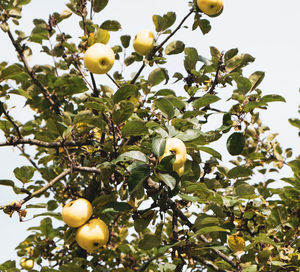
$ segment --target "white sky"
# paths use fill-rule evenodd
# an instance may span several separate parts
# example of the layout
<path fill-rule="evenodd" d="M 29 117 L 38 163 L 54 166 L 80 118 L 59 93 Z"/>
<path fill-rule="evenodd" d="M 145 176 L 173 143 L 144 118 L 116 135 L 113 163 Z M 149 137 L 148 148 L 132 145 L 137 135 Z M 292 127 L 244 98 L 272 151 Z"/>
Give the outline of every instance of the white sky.
<path fill-rule="evenodd" d="M 271 103 L 268 112 L 261 112 L 263 122 L 271 128 L 272 132 L 279 132 L 278 140 L 284 148 L 293 147 L 296 155 L 300 153 L 299 138 L 297 134 L 297 129 L 288 124 L 288 118 L 297 116 L 297 109 L 300 102 L 300 95 L 298 91 L 300 84 L 299 68 L 300 58 L 300 38 L 299 34 L 300 18 L 299 14 L 300 6 L 300 0 L 271 1 L 253 0 L 224 0 L 224 13 L 219 17 L 211 19 L 212 31 L 203 37 L 199 29 L 193 32 L 183 29 L 176 34 L 173 40 L 182 40 L 190 47 L 196 47 L 199 54 L 209 57 L 209 46 L 216 46 L 220 51 L 238 48 L 240 53 L 250 53 L 257 60 L 246 69 L 246 76 L 257 70 L 266 71 L 266 76 L 259 88 L 266 94 L 274 93 L 285 96 L 287 103 Z M 189 10 L 186 0 L 130 0 L 126 1 L 118 0 L 110 0 L 109 6 L 94 18 L 96 23 L 100 24 L 107 19 L 118 19 L 122 26 L 122 31 L 111 34 L 110 46 L 116 44 L 120 35 L 127 34 L 134 36 L 140 29 L 149 29 L 154 31 L 151 15 L 156 14 L 161 15 L 169 11 L 175 11 L 177 15 L 176 26 Z M 0 264 L 6 260 L 16 258 L 14 247 L 30 233 L 24 231 L 30 226 L 38 224 L 39 218 L 20 224 L 16 215 L 11 218 L 0 212 Z M 61 12 L 65 8 L 64 4 L 68 1 L 58 0 L 44 1 L 32 0 L 32 3 L 24 7 L 22 23 L 19 28 L 29 34 L 33 26 L 32 21 L 33 17 L 48 19 L 49 14 L 55 11 Z M 0 179 L 12 179 L 17 182 L 13 174 L 13 168 L 28 164 L 26 160 L 18 156 L 18 149 L 0 147 Z M 0 32 L 0 40 L 1 44 L 0 61 L 7 61 L 12 64 L 16 59 L 16 55 L 3 32 Z M 24 120 L 30 119 L 23 108 L 24 100 L 14 97 L 17 108 L 11 110 L 11 114 L 17 119 Z M 15 196 L 10 188 L 1 187 L 0 196 L 0 205 L 7 204 L 21 196 Z M 75 38 L 82 34 L 76 22 L 61 25 L 62 31 L 69 33 Z M 176 68 L 182 64 L 182 54 L 170 57 L 170 67 Z M 45 63 L 49 61 L 42 54 L 38 54 L 33 58 L 33 62 Z M 112 84 L 103 76 L 96 78 L 103 84 Z M 193 21 L 189 19 L 185 25 L 191 26 Z M 29 211 L 28 218 L 32 217 L 33 213 Z M 0 133 L 0 141 L 5 140 Z M 40 202 L 36 200 L 31 202 Z"/>

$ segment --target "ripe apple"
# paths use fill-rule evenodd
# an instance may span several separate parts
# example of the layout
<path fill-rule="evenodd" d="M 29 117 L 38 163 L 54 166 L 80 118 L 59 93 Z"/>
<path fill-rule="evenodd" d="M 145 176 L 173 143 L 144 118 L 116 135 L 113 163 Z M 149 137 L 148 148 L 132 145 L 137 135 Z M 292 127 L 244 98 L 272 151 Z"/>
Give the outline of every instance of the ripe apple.
<path fill-rule="evenodd" d="M 221 12 L 223 8 L 223 0 L 197 0 L 197 5 L 201 11 L 210 16 L 211 16 L 215 15 Z"/>
<path fill-rule="evenodd" d="M 164 154 L 159 158 L 160 162 L 164 157 L 169 156 L 175 153 L 175 160 L 173 164 L 173 170 L 178 173 L 179 176 L 183 176 L 182 175 L 184 171 L 184 165 L 186 161 L 186 158 L 187 154 L 185 145 L 183 141 L 179 139 L 174 137 L 175 138 L 168 138 L 166 141 L 165 149 Z"/>
<path fill-rule="evenodd" d="M 114 63 L 115 59 L 115 55 L 112 49 L 108 46 L 104 44 L 100 43 L 95 43 L 87 49 L 84 55 L 84 63 L 86 68 L 91 72 L 97 74 L 103 74 L 108 72 L 112 67 Z"/>
<path fill-rule="evenodd" d="M 107 225 L 101 219 L 97 218 L 96 219 L 92 219 L 82 226 L 77 230 L 75 238 L 80 247 L 84 249 L 88 252 L 92 252 L 99 248 L 107 243 L 109 238 L 109 231 Z"/>
<path fill-rule="evenodd" d="M 135 37 L 133 42 L 133 46 L 136 52 L 141 55 L 147 55 L 154 47 L 154 35 L 151 31 L 147 30 L 143 30 L 139 32 L 138 32 Z"/>
<path fill-rule="evenodd" d="M 71 201 L 64 206 L 62 210 L 62 216 L 63 220 L 68 226 L 73 227 L 78 227 L 82 225 L 86 222 L 88 221 L 92 214 L 93 210 L 91 203 L 87 200 L 82 198 L 79 198 L 79 199 Z"/>
<path fill-rule="evenodd" d="M 31 270 L 32 269 L 34 265 L 34 261 L 31 259 L 22 258 L 20 261 L 20 265 L 23 269 L 27 270 Z"/>

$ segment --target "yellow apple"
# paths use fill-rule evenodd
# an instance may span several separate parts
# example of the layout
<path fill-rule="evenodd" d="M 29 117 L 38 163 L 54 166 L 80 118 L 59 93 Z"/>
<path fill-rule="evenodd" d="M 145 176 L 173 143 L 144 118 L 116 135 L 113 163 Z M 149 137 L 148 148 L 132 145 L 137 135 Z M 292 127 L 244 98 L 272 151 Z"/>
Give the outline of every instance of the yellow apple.
<path fill-rule="evenodd" d="M 210 16 L 216 15 L 217 14 L 222 10 L 223 6 L 223 0 L 197 0 L 197 5 L 201 11 Z"/>
<path fill-rule="evenodd" d="M 151 31 L 147 30 L 143 30 L 139 32 L 138 32 L 135 37 L 133 42 L 133 46 L 136 52 L 141 55 L 147 55 L 154 47 L 154 35 Z"/>
<path fill-rule="evenodd" d="M 34 261 L 31 259 L 22 258 L 20 261 L 20 265 L 23 269 L 27 270 L 31 270 L 32 269 L 34 265 Z"/>
<path fill-rule="evenodd" d="M 102 220 L 97 218 L 98 219 L 92 219 L 82 226 L 77 230 L 75 238 L 80 247 L 84 249 L 88 252 L 92 252 L 96 250 L 100 247 L 107 244 L 109 237 L 109 231 L 107 225 Z"/>
<path fill-rule="evenodd" d="M 115 55 L 112 49 L 108 46 L 104 44 L 100 43 L 95 43 L 87 49 L 84 55 L 84 63 L 86 68 L 91 72 L 97 74 L 103 74 L 108 72 L 112 67 L 114 63 L 115 59 Z"/>
<path fill-rule="evenodd" d="M 87 200 L 82 198 L 79 198 L 79 199 L 71 201 L 64 206 L 62 210 L 62 216 L 63 220 L 68 226 L 73 227 L 78 227 L 82 225 L 88 221 L 92 214 L 93 210 L 91 203 Z"/>
<path fill-rule="evenodd" d="M 166 141 L 165 149 L 164 154 L 159 158 L 160 162 L 164 157 L 169 156 L 175 153 L 175 160 L 173 164 L 173 170 L 178 173 L 179 176 L 183 176 L 182 175 L 184 171 L 184 165 L 186 161 L 186 158 L 187 154 L 185 145 L 183 141 L 179 139 L 174 137 L 175 138 L 168 138 Z"/>

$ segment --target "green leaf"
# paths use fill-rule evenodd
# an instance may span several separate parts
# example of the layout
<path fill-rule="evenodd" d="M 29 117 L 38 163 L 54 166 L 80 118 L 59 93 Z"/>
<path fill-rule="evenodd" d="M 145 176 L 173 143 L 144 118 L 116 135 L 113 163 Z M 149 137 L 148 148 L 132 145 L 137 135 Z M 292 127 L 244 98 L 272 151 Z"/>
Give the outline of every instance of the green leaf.
<path fill-rule="evenodd" d="M 100 28 L 105 29 L 109 31 L 117 31 L 121 29 L 121 25 L 118 21 L 112 20 L 107 20 L 101 24 Z"/>
<path fill-rule="evenodd" d="M 140 161 L 146 163 L 148 163 L 148 159 L 146 155 L 140 151 L 129 151 L 124 153 L 123 153 L 120 155 L 118 157 L 115 161 L 116 164 L 118 162 L 131 160 Z"/>
<path fill-rule="evenodd" d="M 256 59 L 251 56 L 252 55 L 247 54 L 243 54 L 241 55 L 237 55 L 231 58 L 227 61 L 225 61 L 226 70 L 229 72 L 233 72 L 235 70 L 239 68 L 241 68 L 248 65 L 249 63 L 254 61 Z"/>
<path fill-rule="evenodd" d="M 33 21 L 35 25 L 35 26 L 30 35 L 30 41 L 33 42 L 42 44 L 43 40 L 48 40 L 49 34 L 48 30 L 47 29 L 47 25 L 45 21 L 40 19 L 34 19 Z"/>
<path fill-rule="evenodd" d="M 141 217 L 141 218 L 139 217 L 134 220 L 134 225 L 135 231 L 139 233 L 144 231 L 147 227 L 153 218 L 155 214 L 155 211 L 151 210 L 144 212 Z"/>
<path fill-rule="evenodd" d="M 244 110 L 245 112 L 249 112 L 255 109 L 255 108 L 259 108 L 265 106 L 266 104 L 262 102 L 249 102 L 245 105 Z"/>
<path fill-rule="evenodd" d="M 165 150 L 166 140 L 162 138 L 158 137 L 155 137 L 152 142 L 152 150 L 154 154 L 158 157 L 162 156 L 163 155 Z"/>
<path fill-rule="evenodd" d="M 222 157 L 220 153 L 213 149 L 208 147 L 202 146 L 198 148 L 201 151 L 203 151 L 207 153 L 220 160 L 222 160 Z"/>
<path fill-rule="evenodd" d="M 62 220 L 62 218 L 61 213 L 57 213 L 49 211 L 50 212 L 46 212 L 39 214 L 37 214 L 33 215 L 33 218 L 44 216 L 50 216 L 58 220 Z"/>
<path fill-rule="evenodd" d="M 115 104 L 121 101 L 121 100 L 125 100 L 131 97 L 135 97 L 137 94 L 138 89 L 136 85 L 130 84 L 126 84 L 128 85 L 123 85 L 123 86 L 119 88 L 113 96 L 113 100 Z"/>
<path fill-rule="evenodd" d="M 150 85 L 154 86 L 160 84 L 163 80 L 167 79 L 166 75 L 166 70 L 162 68 L 156 68 L 149 74 L 148 79 Z"/>
<path fill-rule="evenodd" d="M 200 19 L 198 22 L 198 24 L 203 34 L 204 35 L 208 33 L 211 29 L 211 27 L 210 22 L 206 19 Z"/>
<path fill-rule="evenodd" d="M 79 111 L 75 116 L 73 122 L 74 124 L 83 122 L 86 123 L 90 123 L 88 122 L 92 119 L 93 113 L 89 110 L 85 110 L 83 111 Z"/>
<path fill-rule="evenodd" d="M 202 97 L 197 99 L 193 102 L 193 106 L 198 109 L 209 105 L 216 102 L 220 100 L 221 99 L 217 96 L 212 94 L 207 94 L 203 96 Z"/>
<path fill-rule="evenodd" d="M 148 130 L 146 126 L 145 122 L 138 120 L 133 120 L 126 123 L 122 130 L 122 134 L 124 137 L 133 136 L 145 135 L 148 134 Z"/>
<path fill-rule="evenodd" d="M 214 232 L 231 232 L 227 229 L 225 229 L 221 227 L 217 226 L 209 226 L 198 230 L 197 233 L 198 235 Z"/>
<path fill-rule="evenodd" d="M 164 30 L 170 27 L 175 23 L 176 19 L 176 13 L 174 12 L 167 12 L 167 13 L 163 15 L 164 23 Z"/>
<path fill-rule="evenodd" d="M 31 95 L 22 89 L 14 89 L 16 90 L 12 90 L 8 93 L 10 93 L 22 96 L 28 99 L 32 99 Z"/>
<path fill-rule="evenodd" d="M 5 80 L 9 79 L 16 80 L 17 83 L 25 80 L 29 78 L 28 74 L 25 71 L 23 67 L 19 64 L 14 64 L 5 68 L 1 73 L 1 79 Z"/>
<path fill-rule="evenodd" d="M 93 0 L 93 11 L 97 13 L 101 11 L 105 8 L 108 3 L 108 0 Z"/>
<path fill-rule="evenodd" d="M 162 97 L 155 100 L 154 103 L 157 108 L 168 116 L 168 119 L 171 119 L 174 115 L 175 113 L 173 104 L 167 99 L 163 97 Z"/>
<path fill-rule="evenodd" d="M 270 95 L 266 95 L 261 98 L 260 102 L 264 103 L 275 102 L 286 102 L 285 98 L 282 97 L 282 96 L 274 94 Z"/>
<path fill-rule="evenodd" d="M 120 38 L 121 42 L 123 47 L 126 48 L 128 47 L 130 43 L 131 37 L 130 35 L 122 35 Z"/>
<path fill-rule="evenodd" d="M 30 181 L 33 176 L 36 169 L 34 167 L 28 166 L 21 166 L 23 167 L 19 167 L 15 168 L 13 172 L 14 172 L 15 177 L 21 181 L 23 183 L 30 182 Z"/>
<path fill-rule="evenodd" d="M 245 184 L 241 184 L 236 187 L 235 186 L 235 191 L 237 195 L 241 198 L 250 199 L 252 199 L 256 197 L 254 189 L 251 185 L 244 183 Z"/>
<path fill-rule="evenodd" d="M 61 96 L 78 94 L 84 92 L 88 90 L 88 89 L 85 82 L 84 81 L 81 77 L 72 77 L 68 76 L 66 77 L 60 77 L 55 80 L 54 84 L 55 92 L 56 94 Z"/>
<path fill-rule="evenodd" d="M 143 239 L 139 242 L 138 247 L 143 250 L 149 250 L 160 245 L 160 240 L 156 235 L 150 234 L 146 234 Z"/>
<path fill-rule="evenodd" d="M 143 165 L 138 165 L 138 166 L 132 169 L 131 174 L 127 180 L 128 188 L 131 195 L 135 190 L 138 185 L 142 184 L 144 180 L 145 180 L 149 177 L 151 172 L 149 167 L 148 164 L 141 164 Z"/>
<path fill-rule="evenodd" d="M 112 114 L 113 121 L 118 124 L 119 124 L 127 120 L 134 112 L 134 104 L 129 101 L 122 101 L 117 105 L 119 106 L 118 109 L 115 109 Z"/>
<path fill-rule="evenodd" d="M 225 53 L 224 58 L 225 62 L 226 62 L 230 59 L 237 55 L 238 53 L 238 49 L 236 48 L 234 48 L 229 50 Z"/>
<path fill-rule="evenodd" d="M 153 15 L 152 18 L 153 24 L 154 22 L 156 32 L 159 32 L 164 30 L 164 26 L 165 22 L 162 16 L 158 15 Z"/>
<path fill-rule="evenodd" d="M 242 77 L 239 77 L 236 81 L 237 83 L 237 87 L 240 93 L 245 94 L 250 91 L 252 85 L 251 81 L 247 78 L 240 76 Z"/>
<path fill-rule="evenodd" d="M 14 187 L 14 182 L 12 180 L 0 179 L 0 185 Z"/>
<path fill-rule="evenodd" d="M 265 75 L 265 73 L 261 71 L 258 71 L 254 72 L 254 73 L 250 75 L 249 79 L 252 85 L 250 91 L 255 90 L 262 81 L 264 79 Z"/>
<path fill-rule="evenodd" d="M 300 119 L 293 118 L 289 118 L 291 119 L 288 119 L 289 123 L 294 126 L 298 128 L 299 130 L 300 128 Z"/>
<path fill-rule="evenodd" d="M 245 138 L 243 134 L 239 132 L 235 132 L 229 136 L 226 143 L 228 152 L 232 155 L 237 155 L 241 154 L 244 148 L 245 144 Z"/>
<path fill-rule="evenodd" d="M 184 62 L 184 66 L 186 70 L 186 71 L 190 72 L 191 70 L 195 69 L 197 61 L 198 61 L 198 53 L 196 49 L 191 47 L 187 47 L 184 49 L 185 57 Z"/>
<path fill-rule="evenodd" d="M 106 204 L 102 207 L 102 213 L 114 213 L 116 214 L 122 212 L 127 212 L 131 210 L 132 210 L 132 206 L 125 202 L 110 202 Z"/>
<path fill-rule="evenodd" d="M 235 167 L 230 170 L 229 169 L 228 175 L 227 173 L 228 178 L 233 178 L 246 177 L 250 177 L 248 176 L 252 175 L 252 170 L 248 168 L 241 166 L 237 166 Z"/>
<path fill-rule="evenodd" d="M 169 174 L 167 174 L 159 173 L 159 176 L 164 183 L 172 190 L 175 189 L 175 188 L 177 184 L 177 179 Z"/>
<path fill-rule="evenodd" d="M 184 51 L 185 45 L 182 41 L 174 41 L 170 43 L 169 43 L 165 49 L 165 54 L 167 55 L 171 55 L 178 54 Z"/>

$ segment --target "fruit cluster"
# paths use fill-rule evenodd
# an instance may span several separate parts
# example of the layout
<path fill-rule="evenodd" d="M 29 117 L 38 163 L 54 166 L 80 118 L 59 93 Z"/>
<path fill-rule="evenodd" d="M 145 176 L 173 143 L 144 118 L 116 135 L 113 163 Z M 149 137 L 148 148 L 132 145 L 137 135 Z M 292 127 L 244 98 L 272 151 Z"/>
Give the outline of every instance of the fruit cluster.
<path fill-rule="evenodd" d="M 91 203 L 87 200 L 83 198 L 79 198 L 68 203 L 63 207 L 62 212 L 62 218 L 65 223 L 69 226 L 77 229 L 75 239 L 79 246 L 84 249 L 88 252 L 92 252 L 96 250 L 107 243 L 109 238 L 109 231 L 107 225 L 101 219 L 97 218 L 90 219 L 93 212 L 93 208 Z"/>

